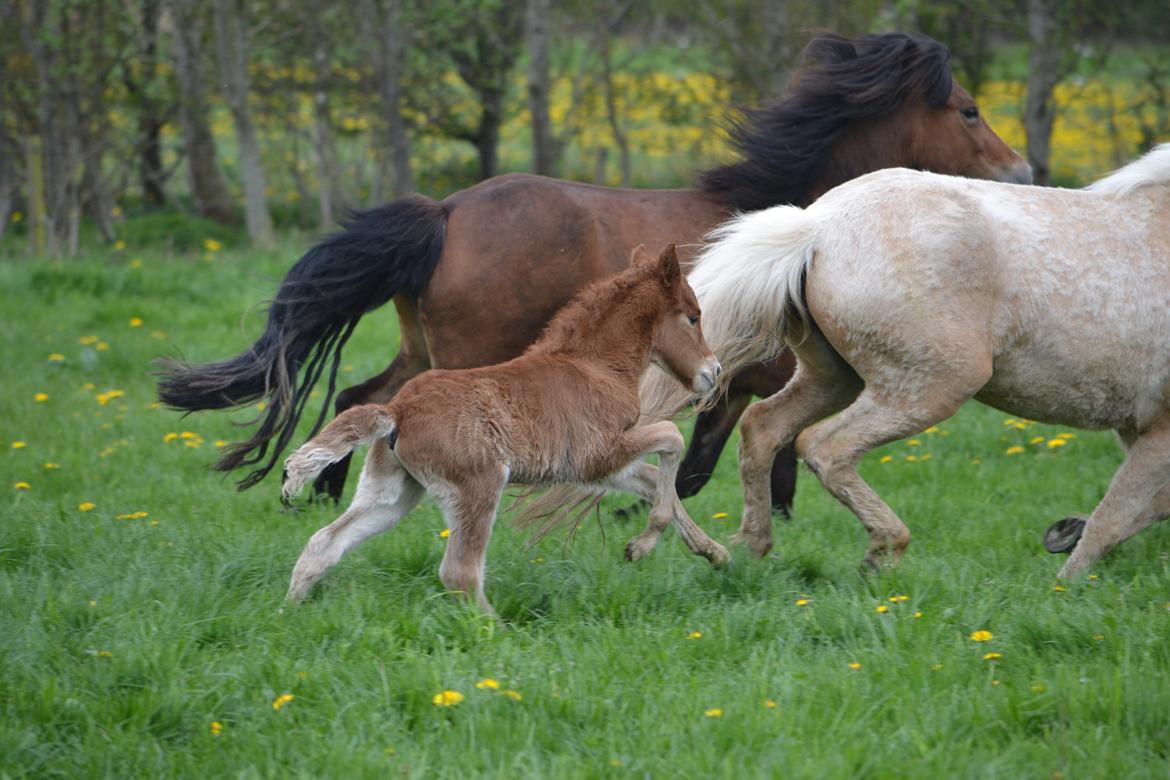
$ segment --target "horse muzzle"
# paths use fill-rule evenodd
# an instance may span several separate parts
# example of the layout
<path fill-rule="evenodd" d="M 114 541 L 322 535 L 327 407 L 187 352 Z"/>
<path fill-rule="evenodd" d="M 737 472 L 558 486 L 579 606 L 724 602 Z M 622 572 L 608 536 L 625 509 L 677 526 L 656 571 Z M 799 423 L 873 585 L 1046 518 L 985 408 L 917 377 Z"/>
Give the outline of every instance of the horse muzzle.
<path fill-rule="evenodd" d="M 699 395 L 705 395 L 715 388 L 719 377 L 722 373 L 722 367 L 717 358 L 713 357 L 706 362 L 695 377 L 692 383 L 692 390 Z"/>

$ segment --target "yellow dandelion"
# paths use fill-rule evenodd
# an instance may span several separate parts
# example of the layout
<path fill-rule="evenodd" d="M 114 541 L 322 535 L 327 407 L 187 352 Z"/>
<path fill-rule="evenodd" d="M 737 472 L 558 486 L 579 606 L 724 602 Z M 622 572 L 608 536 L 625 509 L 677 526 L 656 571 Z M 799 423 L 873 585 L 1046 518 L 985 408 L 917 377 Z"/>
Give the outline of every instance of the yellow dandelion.
<path fill-rule="evenodd" d="M 11 449 L 22 449 L 27 446 L 26 442 L 19 440 L 15 441 L 10 444 Z"/>
<path fill-rule="evenodd" d="M 880 614 L 884 614 L 889 612 L 889 606 L 884 604 L 880 604 L 876 606 L 875 611 Z"/>
<path fill-rule="evenodd" d="M 279 710 L 287 704 L 295 700 L 295 696 L 289 693 L 284 693 L 277 697 L 272 703 L 273 710 Z"/>
<path fill-rule="evenodd" d="M 1049 439 L 1046 445 L 1048 449 L 1054 449 L 1060 447 L 1066 446 L 1069 440 L 1059 438 Z"/>
<path fill-rule="evenodd" d="M 95 349 L 99 351 L 104 351 L 108 350 L 110 345 L 104 341 L 100 341 L 95 344 Z"/>
<path fill-rule="evenodd" d="M 79 338 L 79 344 L 86 346 L 94 344 L 99 341 L 99 337 L 95 335 L 87 335 Z"/>
<path fill-rule="evenodd" d="M 992 679 L 991 681 L 991 685 L 995 686 L 999 686 L 1002 682 L 998 679 Z"/>
<path fill-rule="evenodd" d="M 204 240 L 203 244 L 206 251 L 213 253 L 218 251 L 223 247 L 220 241 L 210 238 Z"/>
<path fill-rule="evenodd" d="M 145 323 L 141 317 L 131 317 L 128 322 L 128 326 L 132 328 L 136 328 L 140 327 Z"/>
<path fill-rule="evenodd" d="M 932 453 L 927 453 L 923 455 L 921 459 L 925 461 L 932 459 Z"/>
<path fill-rule="evenodd" d="M 1005 454 L 1010 455 L 1018 454 L 1024 452 L 1024 447 L 1019 445 L 1015 445 L 1010 447 L 1005 450 Z"/>
<path fill-rule="evenodd" d="M 229 443 L 228 441 L 220 439 L 216 439 L 213 445 L 217 448 L 221 448 L 226 447 Z"/>
<path fill-rule="evenodd" d="M 802 607 L 810 605 L 810 600 L 807 598 L 800 598 L 794 602 L 796 606 L 800 606 Z"/>
<path fill-rule="evenodd" d="M 987 661 L 995 661 L 1000 659 L 1003 657 L 1001 653 L 997 652 L 989 652 L 983 655 L 983 659 Z"/>
<path fill-rule="evenodd" d="M 976 642 L 983 642 L 988 641 L 994 638 L 994 635 L 989 630 L 981 629 L 973 632 L 969 635 L 969 639 Z"/>
<path fill-rule="evenodd" d="M 922 442 L 918 439 L 911 439 L 907 441 L 907 445 L 913 447 L 920 446 Z"/>
<path fill-rule="evenodd" d="M 922 617 L 924 613 L 921 611 L 916 611 L 912 614 L 914 619 L 918 619 Z"/>
<path fill-rule="evenodd" d="M 169 432 L 164 435 L 163 439 L 164 443 L 168 443 L 175 440 L 179 438 L 179 434 L 175 432 Z"/>
<path fill-rule="evenodd" d="M 523 697 L 521 693 L 513 689 L 506 689 L 500 692 L 503 695 L 514 701 L 521 701 Z"/>
<path fill-rule="evenodd" d="M 770 709 L 775 709 L 778 707 L 778 703 L 775 701 L 770 699 L 766 699 L 763 704 L 765 708 Z"/>
<path fill-rule="evenodd" d="M 1095 574 L 1091 574 L 1087 576 L 1090 581 L 1097 581 L 1099 580 L 1099 576 Z"/>
<path fill-rule="evenodd" d="M 848 669 L 856 671 L 862 669 L 862 664 L 858 662 L 851 662 L 848 665 Z"/>
<path fill-rule="evenodd" d="M 484 678 L 475 684 L 475 688 L 483 690 L 484 689 L 497 690 L 501 687 L 498 681 L 492 678 Z"/>
<path fill-rule="evenodd" d="M 712 708 L 704 711 L 704 715 L 709 718 L 717 718 L 722 717 L 723 713 L 723 708 Z"/>
<path fill-rule="evenodd" d="M 907 595 L 893 595 L 888 600 L 892 603 L 897 603 L 907 601 L 911 598 Z"/>
<path fill-rule="evenodd" d="M 120 239 L 114 242 L 113 247 L 115 251 L 121 251 L 125 249 L 126 245 L 125 241 Z"/>
<path fill-rule="evenodd" d="M 39 402 L 44 402 L 49 399 L 49 395 L 44 392 L 38 392 L 34 394 L 34 401 Z"/>
<path fill-rule="evenodd" d="M 23 216 L 22 212 L 18 211 L 13 211 L 10 217 L 10 221 L 14 223 L 18 223 L 23 220 Z"/>
<path fill-rule="evenodd" d="M 438 533 L 439 537 L 445 539 L 450 536 L 450 529 L 444 528 Z"/>
<path fill-rule="evenodd" d="M 210 731 L 213 736 L 219 736 L 222 732 L 223 728 L 223 724 L 217 721 L 213 721 L 210 725 Z"/>
<path fill-rule="evenodd" d="M 907 455 L 904 459 L 908 462 L 916 462 L 919 458 L 915 455 Z"/>
<path fill-rule="evenodd" d="M 1076 438 L 1075 434 L 1068 432 L 1064 432 L 1056 434 L 1055 438 L 1062 440 L 1068 440 Z"/>
<path fill-rule="evenodd" d="M 112 652 L 108 650 L 101 650 L 97 652 L 97 656 L 103 658 L 112 658 L 113 656 Z"/>
<path fill-rule="evenodd" d="M 892 461 L 894 456 L 889 455 L 885 455 L 880 458 L 879 463 L 884 464 Z"/>
<path fill-rule="evenodd" d="M 718 520 L 725 519 L 729 516 L 727 512 L 717 512 L 712 515 L 712 519 Z"/>
<path fill-rule="evenodd" d="M 1067 591 L 1067 587 L 1059 584 L 1053 586 L 1052 591 L 1060 593 Z"/>
<path fill-rule="evenodd" d="M 92 502 L 87 501 L 79 504 L 77 509 L 82 512 L 87 512 L 92 510 L 96 508 L 96 504 Z"/>
<path fill-rule="evenodd" d="M 141 268 L 143 262 L 138 258 L 133 258 L 129 264 L 131 268 L 136 269 Z"/>
<path fill-rule="evenodd" d="M 689 633 L 686 638 L 689 639 L 697 639 L 702 637 L 703 635 L 701 631 L 696 630 Z"/>
<path fill-rule="evenodd" d="M 432 699 L 432 703 L 438 706 L 447 707 L 455 706 L 464 700 L 463 694 L 453 690 L 445 690 L 436 694 Z"/>
<path fill-rule="evenodd" d="M 938 433 L 940 429 L 938 426 L 931 426 L 924 431 L 925 434 L 931 434 Z"/>
<path fill-rule="evenodd" d="M 61 468 L 60 464 L 53 462 L 46 462 L 43 467 L 46 470 L 53 470 Z"/>
<path fill-rule="evenodd" d="M 1044 442 L 1046 437 L 1040 436 L 1036 436 L 1029 440 L 1029 444 L 1036 445 Z"/>
<path fill-rule="evenodd" d="M 31 488 L 31 484 L 26 481 L 18 481 L 14 483 L 14 489 L 19 490 L 27 490 Z"/>
<path fill-rule="evenodd" d="M 65 356 L 60 353 L 51 353 L 48 357 L 49 362 L 62 362 L 65 360 Z"/>

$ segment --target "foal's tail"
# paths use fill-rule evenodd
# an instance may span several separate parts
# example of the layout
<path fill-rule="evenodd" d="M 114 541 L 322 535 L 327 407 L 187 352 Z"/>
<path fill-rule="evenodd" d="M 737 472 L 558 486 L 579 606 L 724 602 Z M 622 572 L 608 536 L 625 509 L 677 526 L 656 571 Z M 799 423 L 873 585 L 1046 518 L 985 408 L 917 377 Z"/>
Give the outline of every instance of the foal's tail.
<path fill-rule="evenodd" d="M 368 444 L 379 438 L 388 437 L 392 447 L 397 434 L 397 425 L 386 406 L 379 404 L 366 404 L 348 409 L 339 415 L 316 436 L 291 454 L 284 463 L 285 479 L 282 489 L 284 499 L 288 500 L 299 494 L 307 482 L 313 479 L 329 465 L 343 458 L 360 445 Z"/>
<path fill-rule="evenodd" d="M 707 238 L 712 241 L 700 255 L 688 278 L 701 306 L 703 335 L 723 367 L 717 388 L 705 400 L 706 407 L 714 404 L 741 368 L 773 358 L 790 342 L 800 341 L 807 332 L 809 320 L 804 298 L 804 280 L 815 250 L 818 233 L 817 221 L 800 207 L 780 206 L 735 217 L 712 231 Z M 689 400 L 678 384 L 658 371 L 648 375 L 641 389 L 643 420 L 669 419 Z"/>
<path fill-rule="evenodd" d="M 233 358 L 200 366 L 168 362 L 158 386 L 160 399 L 174 409 L 189 411 L 235 407 L 264 398 L 268 406 L 259 428 L 249 440 L 228 447 L 215 468 L 226 471 L 263 462 L 239 483 L 241 491 L 260 481 L 274 466 L 292 437 L 313 387 L 328 367 L 328 388 L 313 430 L 319 430 L 332 398 L 342 349 L 363 314 L 379 307 L 401 293 L 417 296 L 426 287 L 442 253 L 448 214 L 444 205 L 423 196 L 409 196 L 384 206 L 352 214 L 343 231 L 326 238 L 311 249 L 289 270 L 269 308 L 266 330 L 250 348 Z"/>

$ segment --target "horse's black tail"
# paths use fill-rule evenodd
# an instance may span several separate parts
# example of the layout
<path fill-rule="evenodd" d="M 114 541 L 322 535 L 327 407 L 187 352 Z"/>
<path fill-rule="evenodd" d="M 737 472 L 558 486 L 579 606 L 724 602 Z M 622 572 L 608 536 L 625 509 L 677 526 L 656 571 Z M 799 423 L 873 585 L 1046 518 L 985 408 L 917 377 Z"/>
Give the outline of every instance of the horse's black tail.
<path fill-rule="evenodd" d="M 307 252 L 287 274 L 269 308 L 266 330 L 249 349 L 231 359 L 202 366 L 168 362 L 158 386 L 160 399 L 174 409 L 189 411 L 235 407 L 264 398 L 268 402 L 259 428 L 249 440 L 229 446 L 215 468 L 226 471 L 263 462 L 238 484 L 241 491 L 259 482 L 274 466 L 291 439 L 313 386 L 328 367 L 330 384 L 313 432 L 319 429 L 332 399 L 342 349 L 363 314 L 383 305 L 400 292 L 417 296 L 424 289 L 441 257 L 448 214 L 443 204 L 421 196 L 410 196 L 378 208 L 352 213 L 342 231 L 326 238 Z"/>

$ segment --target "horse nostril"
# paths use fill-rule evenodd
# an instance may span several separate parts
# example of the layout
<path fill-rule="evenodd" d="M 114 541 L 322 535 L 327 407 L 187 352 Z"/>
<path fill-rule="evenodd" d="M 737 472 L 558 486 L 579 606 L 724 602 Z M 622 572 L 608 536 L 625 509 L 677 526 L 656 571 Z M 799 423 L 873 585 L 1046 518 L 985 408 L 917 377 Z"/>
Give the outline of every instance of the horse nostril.
<path fill-rule="evenodd" d="M 714 373 L 715 377 L 717 378 L 721 375 L 723 370 L 721 364 L 717 363 L 715 364 Z"/>

